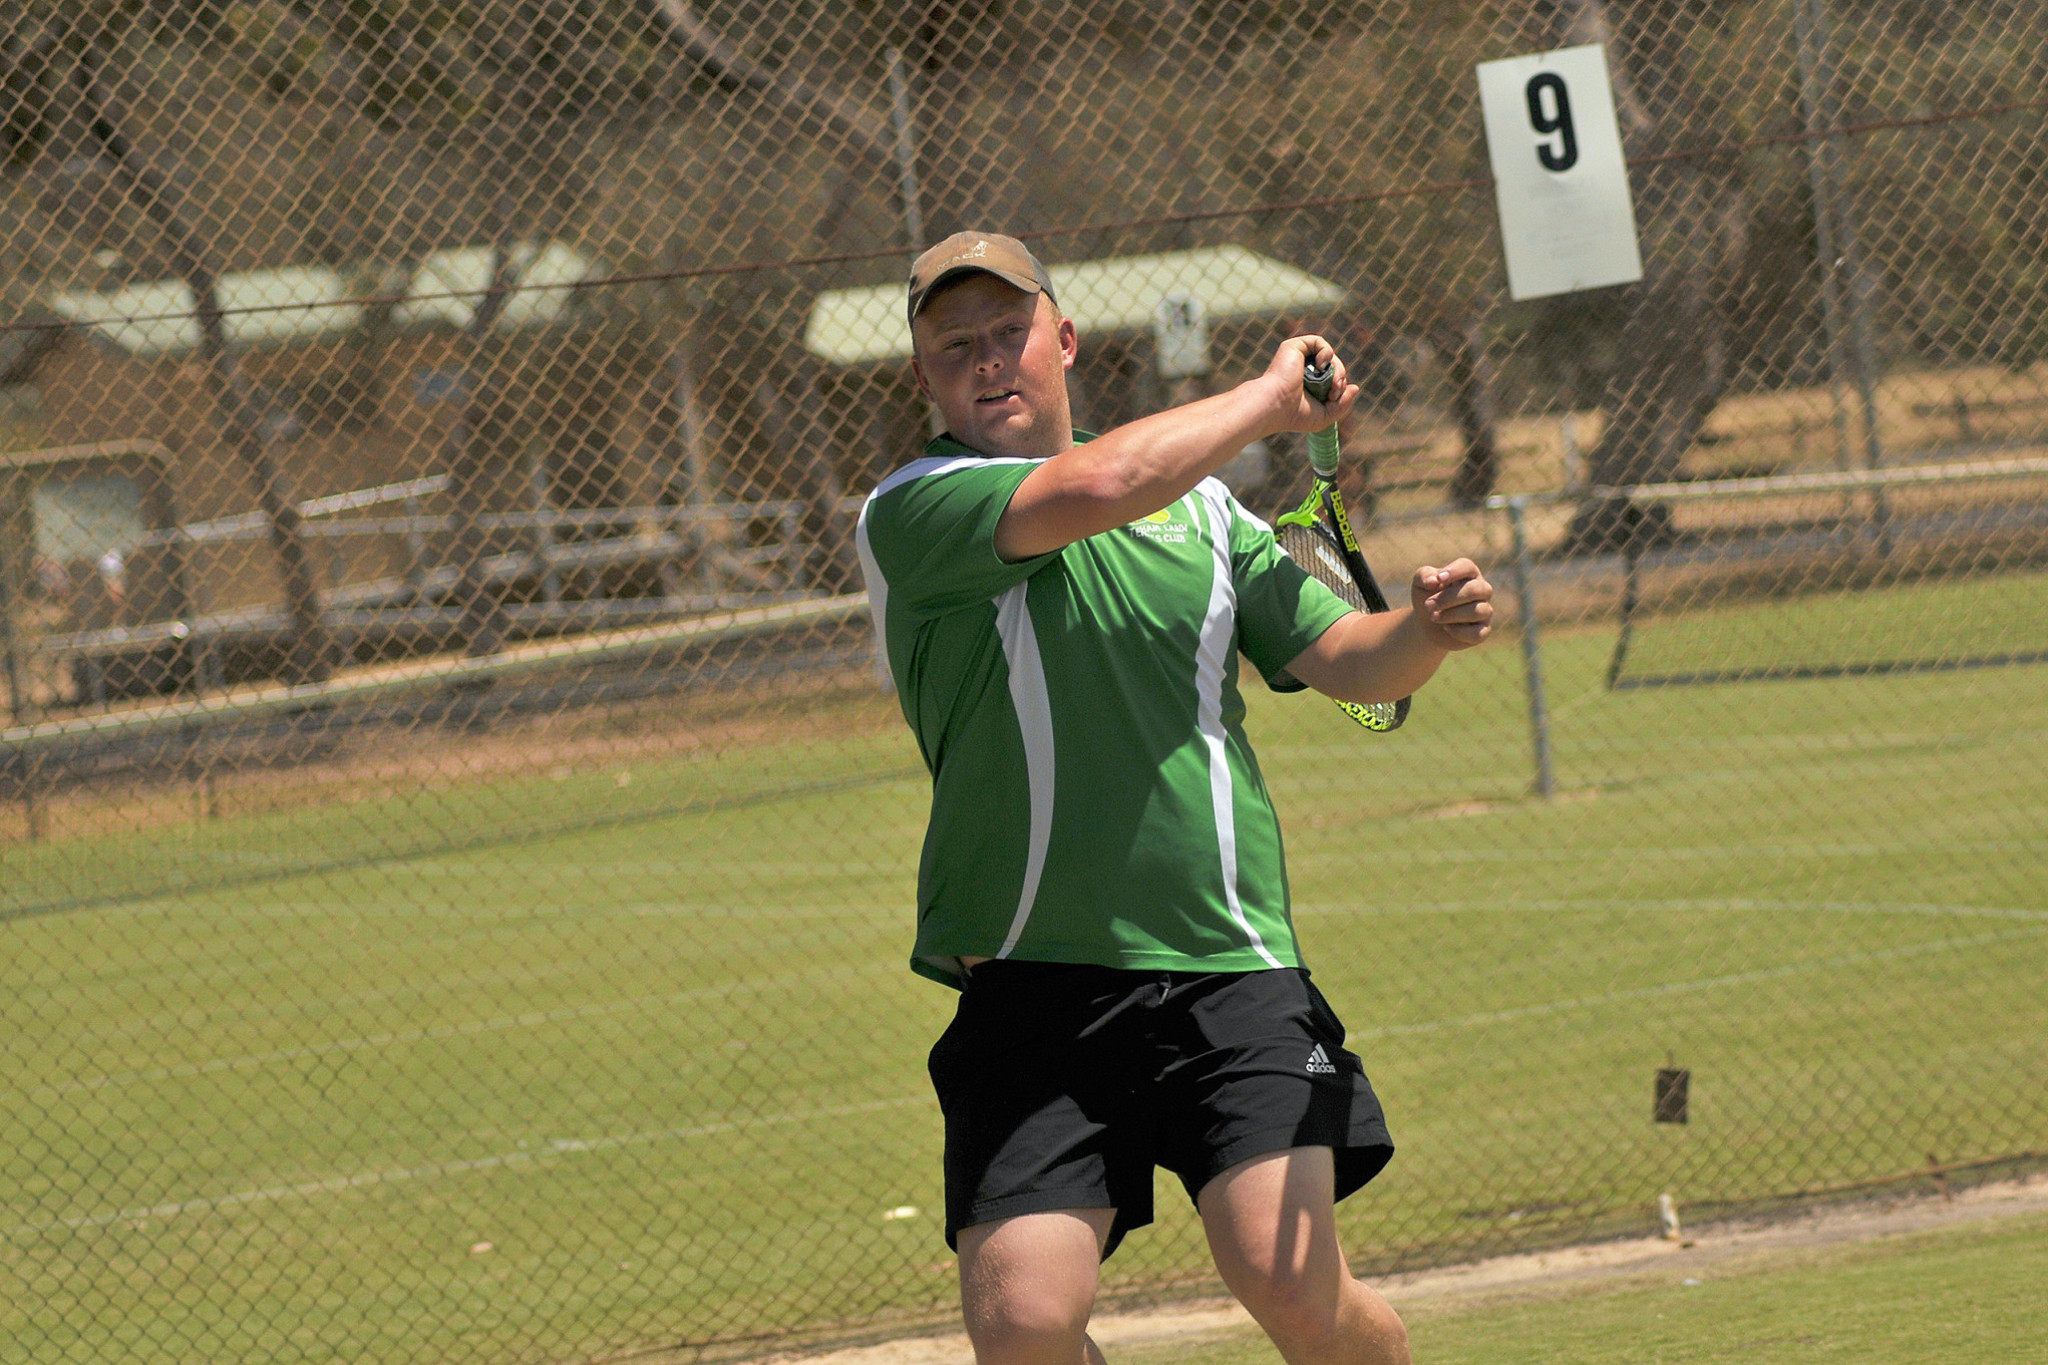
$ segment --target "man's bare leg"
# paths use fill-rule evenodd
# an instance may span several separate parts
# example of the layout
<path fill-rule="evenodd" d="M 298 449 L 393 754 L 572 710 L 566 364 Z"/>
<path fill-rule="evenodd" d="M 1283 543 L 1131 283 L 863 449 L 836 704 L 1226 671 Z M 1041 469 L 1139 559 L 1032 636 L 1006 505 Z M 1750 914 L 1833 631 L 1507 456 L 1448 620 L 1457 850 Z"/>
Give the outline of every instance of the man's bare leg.
<path fill-rule="evenodd" d="M 1226 1285 L 1270 1336 L 1289 1365 L 1410 1365 L 1406 1328 L 1384 1297 L 1352 1277 L 1336 1236 L 1334 1212 L 1334 1162 L 1329 1147 L 1304 1147 L 1263 1155 L 1228 1169 L 1201 1190 L 1197 1202 L 1215 1261 Z"/>
<path fill-rule="evenodd" d="M 979 1365 L 1103 1365 L 1102 1354 L 1085 1332 L 1098 1287 L 1100 1258 L 1115 1215 L 1111 1209 L 1075 1209 L 1033 1214 L 968 1227 L 957 1235 L 964 1319 Z"/>

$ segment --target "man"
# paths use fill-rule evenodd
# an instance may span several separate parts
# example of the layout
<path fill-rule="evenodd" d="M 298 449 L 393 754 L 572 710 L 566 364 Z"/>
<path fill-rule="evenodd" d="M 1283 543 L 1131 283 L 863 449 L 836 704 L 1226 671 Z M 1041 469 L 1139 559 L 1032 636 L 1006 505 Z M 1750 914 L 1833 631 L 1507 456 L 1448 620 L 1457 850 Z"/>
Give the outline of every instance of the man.
<path fill-rule="evenodd" d="M 1269 530 L 1208 475 L 1254 439 L 1329 425 L 1358 398 L 1339 363 L 1333 401 L 1317 404 L 1301 389 L 1304 360 L 1335 360 L 1318 336 L 1283 342 L 1266 373 L 1231 390 L 1091 438 L 1072 430 L 1066 383 L 1079 343 L 1040 262 L 1010 237 L 962 232 L 925 252 L 913 266 L 908 302 L 917 382 L 948 424 L 923 457 L 884 479 L 863 510 L 858 539 L 878 631 L 935 787 L 921 870 L 914 970 L 963 988 L 958 1013 L 929 1060 L 946 1123 L 947 1239 L 958 1251 L 965 1322 L 981 1365 L 1078 1365 L 1101 1357 L 1085 1333 L 1101 1260 L 1150 1215 L 1153 1166 L 1173 1169 L 1195 1201 L 1222 1277 L 1294 1365 L 1408 1361 L 1405 1330 L 1384 1299 L 1351 1277 L 1336 1238 L 1333 1204 L 1377 1174 L 1393 1151 L 1379 1105 L 1337 1019 L 1309 981 L 1293 941 L 1277 821 L 1243 728 L 1237 656 L 1350 702 L 1393 700 L 1420 687 L 1449 652 L 1478 644 L 1490 632 L 1491 588 L 1469 559 L 1415 573 L 1411 608 L 1372 617 L 1353 612 L 1280 553 Z"/>

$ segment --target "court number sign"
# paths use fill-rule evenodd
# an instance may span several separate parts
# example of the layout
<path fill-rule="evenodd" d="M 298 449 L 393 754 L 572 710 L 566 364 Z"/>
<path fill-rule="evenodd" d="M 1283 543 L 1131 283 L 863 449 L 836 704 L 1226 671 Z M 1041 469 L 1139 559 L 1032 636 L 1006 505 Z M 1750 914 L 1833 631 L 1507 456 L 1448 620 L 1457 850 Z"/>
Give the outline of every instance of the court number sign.
<path fill-rule="evenodd" d="M 1205 374 L 1210 371 L 1209 336 L 1205 309 L 1200 298 L 1190 293 L 1172 292 L 1161 298 L 1154 311 L 1154 332 L 1158 373 L 1164 379 L 1176 379 Z"/>
<path fill-rule="evenodd" d="M 1480 64 L 1477 72 L 1511 296 L 1519 301 L 1640 280 L 1642 268 L 1632 201 L 1604 47 L 1596 44 Z"/>

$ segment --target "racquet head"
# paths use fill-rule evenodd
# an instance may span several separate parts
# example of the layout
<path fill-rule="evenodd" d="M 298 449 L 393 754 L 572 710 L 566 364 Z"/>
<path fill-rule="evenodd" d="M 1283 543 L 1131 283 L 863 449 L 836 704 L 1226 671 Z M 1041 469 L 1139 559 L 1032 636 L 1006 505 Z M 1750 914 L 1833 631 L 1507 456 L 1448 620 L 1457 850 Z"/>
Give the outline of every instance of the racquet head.
<path fill-rule="evenodd" d="M 1388 605 L 1368 576 L 1363 586 L 1354 577 L 1337 534 L 1320 519 L 1306 523 L 1290 522 L 1276 527 L 1276 537 L 1282 550 L 1297 564 L 1355 609 L 1365 612 L 1386 611 Z M 1377 732 L 1393 731 L 1405 721 L 1410 706 L 1408 697 L 1395 702 L 1362 704 L 1339 701 L 1335 704 L 1360 725 Z"/>

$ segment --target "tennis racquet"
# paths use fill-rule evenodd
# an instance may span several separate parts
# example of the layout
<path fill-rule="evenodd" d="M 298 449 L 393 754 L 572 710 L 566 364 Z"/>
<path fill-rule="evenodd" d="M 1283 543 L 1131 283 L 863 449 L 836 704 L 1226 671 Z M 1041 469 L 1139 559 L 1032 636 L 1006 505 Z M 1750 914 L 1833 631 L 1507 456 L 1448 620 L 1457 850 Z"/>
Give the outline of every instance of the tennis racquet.
<path fill-rule="evenodd" d="M 1340 447 L 1337 426 L 1333 424 L 1307 436 L 1313 479 L 1309 494 L 1299 508 L 1276 519 L 1275 534 L 1281 548 L 1293 561 L 1359 611 L 1385 613 L 1389 608 L 1358 545 L 1335 481 L 1339 465 Z M 1395 702 L 1363 704 L 1338 701 L 1337 706 L 1361 726 L 1379 733 L 1400 728 L 1409 713 L 1409 697 Z M 1328 402 L 1334 383 L 1334 366 L 1319 366 L 1311 359 L 1304 366 L 1303 390 L 1319 402 Z M 1292 681 L 1283 671 L 1274 681 Z"/>

